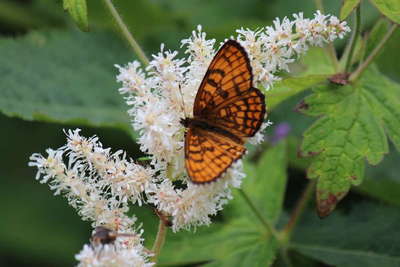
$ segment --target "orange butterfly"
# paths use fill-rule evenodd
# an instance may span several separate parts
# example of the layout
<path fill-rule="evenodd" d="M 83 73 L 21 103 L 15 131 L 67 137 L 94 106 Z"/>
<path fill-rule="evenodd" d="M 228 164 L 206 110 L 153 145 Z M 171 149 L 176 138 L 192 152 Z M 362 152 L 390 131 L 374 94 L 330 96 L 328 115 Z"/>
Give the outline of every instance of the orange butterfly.
<path fill-rule="evenodd" d="M 253 77 L 249 59 L 245 50 L 239 43 L 233 40 L 229 40 L 222 46 L 213 59 L 204 77 L 196 95 L 193 111 L 194 118 L 183 118 L 181 122 L 187 129 L 185 136 L 185 164 L 188 175 L 193 183 L 205 183 L 215 181 L 236 161 L 242 157 L 246 150 L 244 144 L 246 138 L 254 136 L 263 122 L 266 111 L 263 92 L 253 87 Z"/>

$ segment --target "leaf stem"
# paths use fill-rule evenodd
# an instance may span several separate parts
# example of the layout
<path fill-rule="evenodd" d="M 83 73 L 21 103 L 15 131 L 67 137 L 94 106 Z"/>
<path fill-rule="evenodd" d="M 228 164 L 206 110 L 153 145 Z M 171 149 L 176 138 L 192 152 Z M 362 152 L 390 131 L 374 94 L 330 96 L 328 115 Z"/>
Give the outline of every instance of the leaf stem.
<path fill-rule="evenodd" d="M 352 35 L 350 47 L 350 51 L 346 60 L 345 70 L 346 74 L 348 72 L 350 72 L 351 65 L 355 48 L 357 41 L 358 38 L 360 34 L 361 14 L 361 9 L 360 4 L 359 4 L 356 9 L 356 14 L 355 29 Z"/>
<path fill-rule="evenodd" d="M 167 227 L 164 221 L 160 218 L 158 230 L 157 235 L 152 248 L 152 251 L 154 254 L 152 258 L 152 262 L 156 263 L 161 250 L 164 244 L 166 236 L 167 231 Z"/>
<path fill-rule="evenodd" d="M 399 25 L 394 23 L 382 39 L 363 63 L 359 65 L 357 69 L 350 75 L 349 80 L 350 81 L 355 81 L 362 73 L 371 63 L 375 58 L 392 35 L 393 33 Z"/>
<path fill-rule="evenodd" d="M 105 3 L 111 14 L 116 21 L 123 35 L 126 39 L 131 47 L 138 57 L 141 62 L 142 62 L 144 66 L 148 66 L 149 65 L 149 61 L 144 52 L 141 48 L 128 29 L 128 28 L 122 19 L 112 2 L 112 0 L 104 0 Z"/>
<path fill-rule="evenodd" d="M 274 227 L 262 216 L 260 212 L 244 190 L 240 188 L 241 189 L 238 189 L 241 195 L 254 213 L 270 234 L 276 239 L 278 238 L 278 234 Z"/>
<path fill-rule="evenodd" d="M 299 199 L 292 213 L 288 222 L 284 228 L 283 228 L 282 232 L 285 236 L 287 241 L 289 240 L 292 232 L 308 203 L 311 198 L 315 184 L 316 184 L 316 180 L 311 180 L 307 185 Z"/>

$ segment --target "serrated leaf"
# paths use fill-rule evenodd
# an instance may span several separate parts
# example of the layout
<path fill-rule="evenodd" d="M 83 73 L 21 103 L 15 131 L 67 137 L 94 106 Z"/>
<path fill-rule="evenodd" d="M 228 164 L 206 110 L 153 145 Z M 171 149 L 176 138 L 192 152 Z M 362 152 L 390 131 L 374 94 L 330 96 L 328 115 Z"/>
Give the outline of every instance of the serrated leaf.
<path fill-rule="evenodd" d="M 391 139 L 398 149 L 400 149 L 400 99 L 398 95 L 399 86 L 387 79 L 374 68 L 370 68 L 356 83 L 342 87 L 330 84 L 315 89 L 313 94 L 306 98 L 300 109 L 306 114 L 314 116 L 322 116 L 304 134 L 304 138 L 301 149 L 304 156 L 316 155 L 308 170 L 308 178 L 318 178 L 317 189 L 317 200 L 318 212 L 320 216 L 326 216 L 333 210 L 336 205 L 347 193 L 351 185 L 359 185 L 363 179 L 365 166 L 364 157 L 370 164 L 377 165 L 388 151 L 388 144 L 386 134 Z"/>
<path fill-rule="evenodd" d="M 9 55 L 1 59 L 0 72 L 2 77 L 0 95 L 0 111 L 9 116 L 17 117 L 27 120 L 33 120 L 62 123 L 71 123 L 92 126 L 104 126 L 120 128 L 130 132 L 129 119 L 126 113 L 127 108 L 117 90 L 118 86 L 115 80 L 116 71 L 114 63 L 125 63 L 131 59 L 131 55 L 128 49 L 110 34 L 96 33 L 83 33 L 75 31 L 71 32 L 35 32 L 18 39 L 0 39 L 0 53 Z"/>
<path fill-rule="evenodd" d="M 387 267 L 400 266 L 400 234 L 398 223 L 400 219 L 400 214 L 397 208 L 365 202 L 358 204 L 345 213 L 338 212 L 333 214 L 328 218 L 321 220 L 315 216 L 311 210 L 305 213 L 300 224 L 296 228 L 289 246 L 293 250 L 323 262 L 327 264 L 339 267 L 376 267 L 374 266 Z"/>
<path fill-rule="evenodd" d="M 83 31 L 88 31 L 89 29 L 88 22 L 87 5 L 86 0 L 63 0 L 63 8 L 68 11 L 71 16 L 79 28 Z"/>
<path fill-rule="evenodd" d="M 394 22 L 398 24 L 400 24 L 400 1 L 396 0 L 371 0 L 372 3 L 378 8 L 381 13 Z"/>
<path fill-rule="evenodd" d="M 361 0 L 343 0 L 342 6 L 340 10 L 340 20 L 345 20 L 350 14 L 354 9 L 357 5 L 358 6 Z"/>

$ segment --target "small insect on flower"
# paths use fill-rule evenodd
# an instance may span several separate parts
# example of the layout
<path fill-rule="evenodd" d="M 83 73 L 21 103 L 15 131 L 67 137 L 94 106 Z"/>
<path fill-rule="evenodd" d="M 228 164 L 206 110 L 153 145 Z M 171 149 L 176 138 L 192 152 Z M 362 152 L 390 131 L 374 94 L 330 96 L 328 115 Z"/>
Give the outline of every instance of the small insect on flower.
<path fill-rule="evenodd" d="M 181 119 L 181 123 L 187 128 L 184 145 L 186 170 L 192 182 L 200 184 L 215 181 L 236 161 L 242 157 L 246 150 L 244 143 L 246 139 L 255 135 L 262 125 L 266 112 L 264 94 L 258 89 L 253 87 L 253 76 L 249 58 L 244 48 L 237 41 L 228 40 L 219 50 L 212 61 L 200 85 L 194 102 L 193 113 L 194 117 Z"/>
<path fill-rule="evenodd" d="M 118 237 L 136 237 L 136 235 L 127 233 L 119 233 L 116 231 L 110 229 L 103 226 L 99 226 L 97 227 L 96 227 L 90 239 L 91 244 L 95 247 L 101 245 L 109 244 L 113 244 L 117 238 Z"/>

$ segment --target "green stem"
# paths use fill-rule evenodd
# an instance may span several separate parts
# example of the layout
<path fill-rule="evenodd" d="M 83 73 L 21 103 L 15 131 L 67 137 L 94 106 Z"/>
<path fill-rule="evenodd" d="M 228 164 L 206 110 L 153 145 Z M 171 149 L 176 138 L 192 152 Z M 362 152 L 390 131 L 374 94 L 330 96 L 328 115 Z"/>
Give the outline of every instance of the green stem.
<path fill-rule="evenodd" d="M 164 244 L 166 236 L 167 231 L 167 227 L 162 219 L 160 219 L 159 224 L 158 230 L 157 234 L 156 239 L 153 245 L 152 251 L 154 254 L 152 258 L 152 262 L 156 263 L 161 250 Z"/>
<path fill-rule="evenodd" d="M 317 9 L 321 11 L 321 13 L 324 13 L 324 9 L 323 4 L 321 0 L 314 0 L 314 3 Z"/>
<path fill-rule="evenodd" d="M 360 34 L 361 14 L 361 8 L 359 4 L 356 10 L 356 14 L 355 29 L 353 32 L 351 40 L 350 51 L 346 61 L 345 70 L 346 73 L 350 72 L 351 65 L 355 48 L 357 41 L 358 38 Z"/>
<path fill-rule="evenodd" d="M 289 240 L 292 232 L 294 228 L 297 224 L 309 201 L 310 201 L 316 182 L 316 180 L 313 180 L 308 183 L 297 203 L 286 226 L 283 228 L 282 233 L 285 237 L 286 240 Z"/>
<path fill-rule="evenodd" d="M 105 3 L 111 14 L 116 21 L 123 35 L 126 39 L 131 47 L 138 57 L 141 62 L 142 62 L 144 66 L 148 66 L 149 65 L 149 61 L 144 52 L 141 48 L 128 29 L 112 2 L 112 0 L 104 0 Z"/>
<path fill-rule="evenodd" d="M 375 58 L 381 50 L 392 35 L 393 33 L 399 25 L 397 24 L 393 24 L 389 30 L 385 35 L 381 41 L 379 43 L 373 50 L 371 53 L 363 63 L 359 65 L 359 67 L 350 75 L 349 80 L 350 81 L 355 81 L 362 73 L 371 63 Z"/>
<path fill-rule="evenodd" d="M 272 236 L 277 239 L 278 237 L 278 235 L 274 227 L 262 216 L 260 212 L 256 207 L 255 205 L 244 191 L 243 189 L 238 189 L 238 190 L 246 202 L 257 217 L 267 230 Z"/>

